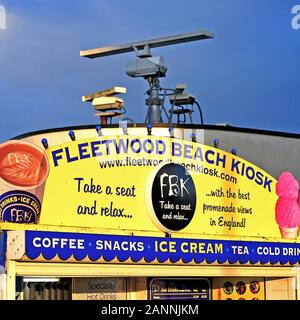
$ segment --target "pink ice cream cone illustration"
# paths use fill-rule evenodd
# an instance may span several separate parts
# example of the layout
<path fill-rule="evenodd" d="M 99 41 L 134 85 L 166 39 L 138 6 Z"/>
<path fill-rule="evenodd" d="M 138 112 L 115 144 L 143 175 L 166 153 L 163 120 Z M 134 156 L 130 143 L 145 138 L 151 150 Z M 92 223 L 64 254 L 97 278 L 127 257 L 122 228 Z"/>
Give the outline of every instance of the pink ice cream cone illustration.
<path fill-rule="evenodd" d="M 279 177 L 276 186 L 276 192 L 279 197 L 276 204 L 275 214 L 276 221 L 279 226 L 282 238 L 287 239 L 296 239 L 298 234 L 298 227 L 300 224 L 300 208 L 298 202 L 299 189 L 299 185 L 297 181 L 294 177 L 290 172 L 283 172 Z"/>
<path fill-rule="evenodd" d="M 300 207 L 300 195 L 299 193 L 298 203 L 299 209 Z M 300 225 L 299 223 L 298 230 L 298 237 L 300 234 Z"/>

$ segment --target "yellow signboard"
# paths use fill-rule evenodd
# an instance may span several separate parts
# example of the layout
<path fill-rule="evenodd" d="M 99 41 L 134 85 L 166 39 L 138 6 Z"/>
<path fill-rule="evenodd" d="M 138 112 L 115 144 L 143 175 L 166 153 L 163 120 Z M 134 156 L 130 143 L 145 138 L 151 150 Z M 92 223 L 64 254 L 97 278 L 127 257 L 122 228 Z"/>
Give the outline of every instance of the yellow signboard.
<path fill-rule="evenodd" d="M 110 136 L 72 141 L 46 149 L 49 166 L 49 173 L 44 188 L 42 207 L 39 224 L 130 230 L 172 232 L 174 236 L 178 233 L 238 236 L 271 237 L 280 237 L 278 226 L 275 221 L 275 206 L 277 198 L 275 191 L 276 179 L 251 163 L 234 155 L 212 147 L 193 142 L 157 136 Z"/>
<path fill-rule="evenodd" d="M 61 226 L 106 229 L 109 234 L 116 230 L 129 232 L 138 231 L 172 233 L 172 237 L 179 237 L 183 234 L 196 235 L 211 235 L 255 237 L 281 238 L 281 233 L 275 219 L 275 208 L 278 197 L 275 191 L 277 180 L 260 168 L 237 156 L 219 149 L 194 142 L 167 137 L 146 135 L 112 135 L 86 138 L 55 145 L 43 150 L 34 144 L 20 140 L 13 140 L 0 145 L 0 222 L 31 223 L 50 226 Z M 297 230 L 286 230 L 296 234 L 291 239 L 297 238 Z"/>

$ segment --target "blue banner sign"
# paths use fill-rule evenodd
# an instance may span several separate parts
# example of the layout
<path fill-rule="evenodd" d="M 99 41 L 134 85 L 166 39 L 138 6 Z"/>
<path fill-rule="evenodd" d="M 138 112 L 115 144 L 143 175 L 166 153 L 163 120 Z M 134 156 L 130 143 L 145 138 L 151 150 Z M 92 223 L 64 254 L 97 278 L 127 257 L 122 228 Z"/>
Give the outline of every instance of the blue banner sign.
<path fill-rule="evenodd" d="M 243 264 L 248 263 L 255 264 L 259 263 L 264 264 L 286 264 L 297 265 L 300 261 L 300 243 L 295 243 L 239 241 L 221 240 L 195 239 L 168 238 L 112 235 L 88 234 L 53 232 L 26 231 L 26 254 L 28 258 L 34 260 L 42 256 L 46 260 L 50 260 L 57 256 L 62 260 L 68 260 L 72 255 L 78 262 L 88 257 L 92 262 L 102 258 L 109 262 L 116 258 L 121 262 L 126 262 L 129 258 L 133 262 L 138 262 L 145 258 L 146 262 L 151 263 L 156 259 L 161 263 L 168 261 L 174 263 L 180 262 L 187 263 L 193 262 L 197 264 L 204 262 L 209 263 L 228 263 L 233 264 L 238 263 Z"/>
<path fill-rule="evenodd" d="M 5 272 L 5 263 L 6 245 L 6 232 L 2 231 L 0 231 L 0 274 L 1 274 Z"/>

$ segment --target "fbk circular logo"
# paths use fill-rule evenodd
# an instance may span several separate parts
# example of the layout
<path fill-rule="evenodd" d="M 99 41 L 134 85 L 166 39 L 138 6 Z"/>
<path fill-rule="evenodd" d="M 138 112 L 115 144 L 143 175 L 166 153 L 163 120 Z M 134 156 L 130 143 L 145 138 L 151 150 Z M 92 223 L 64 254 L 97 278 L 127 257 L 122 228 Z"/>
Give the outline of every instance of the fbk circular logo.
<path fill-rule="evenodd" d="M 168 232 L 178 231 L 184 229 L 191 221 L 194 215 L 196 204 L 196 191 L 192 176 L 188 173 L 184 167 L 178 164 L 170 163 L 162 166 L 150 180 L 150 186 L 151 202 L 148 206 L 151 218 L 155 225 L 163 231 Z"/>
<path fill-rule="evenodd" d="M 40 213 L 41 209 L 41 205 L 37 197 L 29 192 L 21 191 L 10 191 L 5 193 L 0 196 L 0 221 L 6 222 L 25 223 L 37 223 Z"/>

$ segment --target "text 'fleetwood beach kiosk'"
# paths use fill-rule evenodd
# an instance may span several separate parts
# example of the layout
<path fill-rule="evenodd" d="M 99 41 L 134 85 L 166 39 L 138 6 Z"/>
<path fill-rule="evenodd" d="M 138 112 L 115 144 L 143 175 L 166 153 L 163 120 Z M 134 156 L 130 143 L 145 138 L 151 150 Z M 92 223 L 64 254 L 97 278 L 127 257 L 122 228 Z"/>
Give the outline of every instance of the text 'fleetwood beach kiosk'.
<path fill-rule="evenodd" d="M 299 195 L 300 165 L 300 135 L 238 128 L 225 125 L 204 125 L 201 108 L 195 97 L 186 91 L 186 85 L 180 83 L 173 89 L 161 87 L 160 79 L 166 75 L 167 68 L 163 58 L 151 55 L 151 48 L 213 38 L 213 34 L 202 30 L 191 33 L 84 51 L 80 54 L 88 59 L 134 51 L 137 58 L 126 65 L 126 72 L 130 77 L 143 77 L 149 84 L 146 101 L 147 109 L 145 123 L 139 124 L 124 116 L 124 100 L 117 95 L 127 92 L 124 87 L 115 87 L 84 96 L 82 101 L 91 102 L 102 125 L 96 125 L 44 130 L 19 136 L 0 144 L 0 299 L 102 300 L 131 299 L 149 299 L 153 300 L 176 299 L 220 300 L 231 299 L 299 299 L 300 253 L 298 230 L 300 223 Z M 192 123 L 194 112 L 200 114 L 201 124 Z"/>

